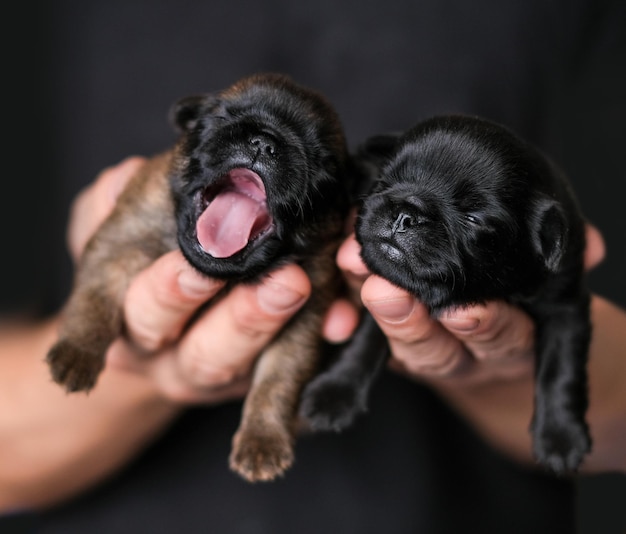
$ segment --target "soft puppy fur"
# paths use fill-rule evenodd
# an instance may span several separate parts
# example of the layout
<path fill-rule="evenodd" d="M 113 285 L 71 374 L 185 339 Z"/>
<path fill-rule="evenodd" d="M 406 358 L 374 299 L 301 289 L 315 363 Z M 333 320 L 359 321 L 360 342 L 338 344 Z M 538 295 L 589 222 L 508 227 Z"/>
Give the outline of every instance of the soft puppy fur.
<path fill-rule="evenodd" d="M 342 127 L 332 107 L 321 95 L 279 74 L 260 74 L 245 78 L 222 92 L 186 97 L 174 105 L 171 116 L 181 135 L 174 147 L 149 161 L 121 194 L 114 211 L 88 243 L 77 272 L 75 286 L 67 304 L 59 339 L 47 356 L 54 380 L 70 391 L 87 391 L 95 385 L 109 344 L 123 332 L 122 300 L 131 279 L 163 253 L 179 247 L 189 262 L 204 275 L 250 284 L 284 263 L 295 261 L 302 265 L 312 281 L 312 297 L 261 356 L 255 369 L 253 384 L 245 400 L 241 424 L 235 436 L 230 459 L 231 468 L 250 481 L 269 480 L 281 474 L 292 464 L 295 415 L 301 389 L 318 367 L 322 316 L 336 295 L 339 278 L 334 259 L 348 208 L 348 159 Z"/>
<path fill-rule="evenodd" d="M 535 456 L 541 464 L 558 473 L 576 470 L 592 444 L 585 418 L 588 403 L 586 366 L 590 339 L 590 296 L 584 281 L 585 222 L 565 176 L 545 155 L 500 125 L 479 118 L 464 116 L 438 116 L 419 124 L 400 137 L 378 137 L 365 144 L 362 154 L 369 166 L 380 169 L 374 185 L 361 206 L 356 225 L 356 237 L 362 247 L 362 258 L 370 270 L 417 296 L 436 318 L 446 310 L 499 299 L 523 308 L 535 321 L 536 374 L 534 415 L 531 426 Z M 364 409 L 363 389 L 368 390 L 386 352 L 382 351 L 379 361 L 350 348 L 337 365 L 309 385 L 303 403 L 305 414 L 317 428 L 342 428 Z M 373 337 L 374 322 L 369 318 L 364 330 Z M 335 405 L 324 400 L 335 396 Z"/>

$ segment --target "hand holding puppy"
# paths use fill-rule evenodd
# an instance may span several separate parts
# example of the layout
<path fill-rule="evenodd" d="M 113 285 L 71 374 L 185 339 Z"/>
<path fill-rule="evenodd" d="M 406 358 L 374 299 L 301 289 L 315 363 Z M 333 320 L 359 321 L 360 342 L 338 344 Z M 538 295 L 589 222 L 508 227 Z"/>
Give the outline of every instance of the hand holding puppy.
<path fill-rule="evenodd" d="M 184 326 L 197 311 L 221 289 L 224 282 L 198 275 L 177 250 L 165 255 L 143 271 L 133 280 L 126 295 L 124 312 L 129 339 L 118 339 L 107 352 L 107 367 L 128 370 L 147 377 L 158 394 L 175 403 L 216 403 L 243 396 L 246 392 L 252 367 L 258 354 L 306 300 L 310 291 L 310 282 L 299 267 L 291 265 L 277 271 L 257 287 L 245 285 L 238 287 L 200 316 L 194 326 L 183 332 Z M 85 189 L 74 202 L 68 233 L 69 249 L 77 262 L 88 239 L 111 211 L 117 196 L 126 183 L 145 162 L 143 158 L 133 157 L 102 172 L 94 183 Z M 214 331 L 229 332 L 229 335 L 211 335 Z M 201 350 L 207 345 L 211 346 L 211 352 Z"/>
<path fill-rule="evenodd" d="M 360 256 L 360 247 L 352 234 L 344 243 L 338 253 L 338 264 L 355 291 L 360 293 L 364 304 L 374 316 L 387 337 L 391 348 L 391 366 L 416 378 L 441 384 L 448 383 L 458 387 L 470 387 L 482 385 L 502 379 L 508 380 L 523 379 L 531 376 L 533 367 L 533 321 L 518 308 L 496 301 L 483 306 L 473 306 L 448 313 L 438 321 L 429 317 L 423 305 L 407 292 L 368 271 Z M 603 260 L 605 252 L 603 238 L 595 227 L 587 226 L 586 269 L 591 270 Z"/>
<path fill-rule="evenodd" d="M 212 306 L 232 290 L 240 293 L 239 283 L 258 284 L 263 278 L 275 284 L 272 294 L 264 297 L 280 301 L 288 296 L 287 309 L 295 303 L 272 273 L 294 262 L 305 271 L 311 286 L 298 299 L 304 305 L 299 314 L 277 334 L 266 336 L 251 382 L 240 369 L 239 345 L 247 347 L 245 336 L 241 339 L 226 325 L 213 322 L 219 342 L 232 345 L 234 353 L 207 365 L 204 355 L 213 353 L 213 342 L 193 346 L 182 361 L 184 374 L 201 387 L 216 381 L 237 382 L 243 378 L 250 388 L 245 397 L 241 423 L 234 437 L 230 460 L 231 468 L 249 481 L 272 480 L 292 464 L 296 416 L 301 390 L 316 372 L 321 355 L 322 322 L 342 285 L 335 260 L 349 203 L 350 173 L 345 139 L 337 113 L 321 94 L 301 86 L 279 73 L 248 76 L 220 92 L 189 96 L 177 101 L 170 111 L 170 120 L 180 134 L 174 146 L 146 161 L 123 188 L 111 212 L 88 241 L 78 264 L 72 291 L 65 307 L 58 339 L 46 356 L 54 380 L 69 392 L 90 391 L 96 384 L 111 345 L 124 337 L 152 350 L 161 348 L 185 330 L 198 327 L 195 308 L 211 300 Z M 143 329 L 127 325 L 126 295 L 133 295 L 131 283 L 155 262 L 161 274 L 153 279 L 153 290 L 144 294 L 144 304 L 158 304 L 159 296 L 170 294 L 188 301 L 182 308 L 192 312 L 155 336 L 154 319 L 143 320 L 144 306 L 130 314 L 137 324 L 148 323 Z M 209 278 L 211 289 L 197 279 L 203 275 Z M 265 330 L 262 313 L 257 313 L 261 331 Z M 197 303 L 197 285 L 203 286 Z M 266 292 L 261 285 L 257 297 Z M 183 256 L 190 265 L 180 264 Z"/>
<path fill-rule="evenodd" d="M 350 236 L 339 250 L 338 262 L 354 291 L 360 292 L 363 302 L 387 337 L 391 351 L 390 367 L 418 381 L 427 383 L 441 393 L 446 400 L 456 407 L 488 441 L 509 455 L 525 463 L 532 462 L 531 438 L 528 432 L 528 422 L 533 410 L 532 398 L 534 361 L 533 321 L 519 308 L 500 302 L 490 302 L 483 306 L 475 306 L 449 313 L 437 321 L 428 316 L 423 305 L 407 292 L 368 271 L 359 254 L 360 248 L 354 237 Z M 586 464 L 587 469 L 610 465 L 613 469 L 620 455 L 615 453 L 612 443 L 602 439 L 599 424 L 594 425 L 594 414 L 602 411 L 604 402 L 594 403 L 592 398 L 590 413 L 592 427 L 596 427 L 596 445 Z M 605 253 L 603 237 L 595 227 L 587 226 L 585 268 L 590 271 L 603 260 Z M 612 358 L 610 351 L 602 350 L 598 360 L 592 359 L 590 365 L 599 371 L 590 377 L 593 392 L 607 391 L 606 361 Z M 606 303 L 596 303 L 601 310 L 605 310 Z"/>
<path fill-rule="evenodd" d="M 307 387 L 302 412 L 314 428 L 341 430 L 368 407 L 365 399 L 384 358 L 371 358 L 373 350 L 383 355 L 388 330 L 379 331 L 375 318 L 392 325 L 416 350 L 425 345 L 432 355 L 418 360 L 408 358 L 411 372 L 436 374 L 462 373 L 472 361 L 454 338 L 435 335 L 442 328 L 466 334 L 480 328 L 476 312 L 463 318 L 455 317 L 457 311 L 492 302 L 508 303 L 527 313 L 533 324 L 512 333 L 522 351 L 500 345 L 494 354 L 492 336 L 470 333 L 476 359 L 505 359 L 519 367 L 514 374 L 525 371 L 524 354 L 534 353 L 534 409 L 530 418 L 534 457 L 545 467 L 558 474 L 576 470 L 591 449 L 592 440 L 585 416 L 588 405 L 587 359 L 591 339 L 590 294 L 584 279 L 585 221 L 566 176 L 549 158 L 502 126 L 476 117 L 458 115 L 436 117 L 422 122 L 401 135 L 373 136 L 357 152 L 357 159 L 365 175 L 373 179 L 358 210 L 355 232 L 363 262 L 369 270 L 410 293 L 416 300 L 398 295 L 369 302 L 375 313 L 374 320 L 367 313 L 352 342 L 335 365 Z M 500 313 L 492 315 L 496 324 L 503 319 Z M 368 301 L 366 282 L 363 298 Z"/>

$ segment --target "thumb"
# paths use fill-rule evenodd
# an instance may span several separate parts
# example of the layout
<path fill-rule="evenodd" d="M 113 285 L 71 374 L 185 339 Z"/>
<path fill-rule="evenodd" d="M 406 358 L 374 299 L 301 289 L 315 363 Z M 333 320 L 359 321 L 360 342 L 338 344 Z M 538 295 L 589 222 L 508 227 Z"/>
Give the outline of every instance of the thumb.
<path fill-rule="evenodd" d="M 113 210 L 119 195 L 132 177 L 145 162 L 145 158 L 137 157 L 130 157 L 120 163 L 101 172 L 94 182 L 81 191 L 74 201 L 71 208 L 67 237 L 68 248 L 74 260 L 78 259 L 88 241 L 97 229 Z"/>

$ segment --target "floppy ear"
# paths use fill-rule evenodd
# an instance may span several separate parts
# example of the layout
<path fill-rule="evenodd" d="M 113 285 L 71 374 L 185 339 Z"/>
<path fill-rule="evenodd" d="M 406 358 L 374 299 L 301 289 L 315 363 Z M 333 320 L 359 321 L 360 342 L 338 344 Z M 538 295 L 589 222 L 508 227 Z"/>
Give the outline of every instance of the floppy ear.
<path fill-rule="evenodd" d="M 533 246 L 544 262 L 545 267 L 551 272 L 557 272 L 560 266 L 561 260 L 564 254 L 567 240 L 568 228 L 567 220 L 559 203 L 551 199 L 541 199 L 537 204 L 534 215 L 531 221 L 531 238 Z"/>
<path fill-rule="evenodd" d="M 217 105 L 219 101 L 218 97 L 211 94 L 204 94 L 202 95 L 194 95 L 185 97 L 176 102 L 170 110 L 169 114 L 170 122 L 182 132 L 190 131 L 195 127 L 199 118 Z"/>
<path fill-rule="evenodd" d="M 388 161 L 395 151 L 402 133 L 398 132 L 392 132 L 390 133 L 380 134 L 372 136 L 365 140 L 357 149 L 357 157 L 363 161 L 374 165 L 379 168 L 383 166 Z"/>
<path fill-rule="evenodd" d="M 354 185 L 351 189 L 351 195 L 354 200 L 360 200 L 364 195 L 375 192 L 371 189 L 377 184 L 380 173 L 385 164 L 389 161 L 395 152 L 401 133 L 386 133 L 372 136 L 366 139 L 362 144 L 357 147 L 356 152 L 351 159 L 352 167 L 354 170 Z"/>

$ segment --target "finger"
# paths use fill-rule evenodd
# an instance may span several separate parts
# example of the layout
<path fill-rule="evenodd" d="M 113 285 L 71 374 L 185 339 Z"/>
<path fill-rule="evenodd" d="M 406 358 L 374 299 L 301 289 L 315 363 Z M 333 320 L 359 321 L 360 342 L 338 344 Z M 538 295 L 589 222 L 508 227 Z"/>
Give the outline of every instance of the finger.
<path fill-rule="evenodd" d="M 199 307 L 216 295 L 224 285 L 224 281 L 219 281 L 202 275 L 190 266 L 180 251 L 176 250 L 164 255 L 143 271 L 138 274 L 131 284 L 126 294 L 124 310 L 127 337 L 138 347 L 148 352 L 156 351 L 176 340 Z"/>
<path fill-rule="evenodd" d="M 431 377 L 452 375 L 465 369 L 470 362 L 467 352 L 459 340 L 442 327 L 440 323 L 430 317 L 426 308 L 406 292 L 377 276 L 370 276 L 364 284 L 361 293 L 364 304 L 372 314 L 387 337 L 394 362 L 414 376 Z"/>
<path fill-rule="evenodd" d="M 587 224 L 586 229 L 586 244 L 584 262 L 586 271 L 594 268 L 602 262 L 606 254 L 605 242 L 602 235 L 594 225 Z"/>
<path fill-rule="evenodd" d="M 191 385 L 212 387 L 216 384 L 228 384 L 248 375 L 254 359 L 305 302 L 311 291 L 310 281 L 302 269 L 294 265 L 289 265 L 274 272 L 257 285 L 239 285 L 234 287 L 227 296 L 212 306 L 199 318 L 185 335 L 178 347 L 179 362 L 181 374 Z"/>
<path fill-rule="evenodd" d="M 149 382 L 158 394 L 172 402 L 182 404 L 215 404 L 243 397 L 249 388 L 250 382 L 250 376 L 245 376 L 224 384 L 216 383 L 209 387 L 197 387 L 193 385 L 182 375 L 174 346 L 152 355 L 148 358 L 138 355 L 135 347 L 131 345 L 123 338 L 118 338 L 107 351 L 107 366 L 114 369 L 118 369 L 146 377 Z"/>
<path fill-rule="evenodd" d="M 330 343 L 341 343 L 346 341 L 350 338 L 359 322 L 359 313 L 355 306 L 347 299 L 339 299 L 332 304 L 325 317 L 323 328 L 323 336 L 326 341 Z"/>
<path fill-rule="evenodd" d="M 355 301 L 359 301 L 358 294 L 364 281 L 371 274 L 361 259 L 360 252 L 361 248 L 353 233 L 343 242 L 338 251 L 337 256 L 337 263 L 339 267 L 343 272 L 345 278 L 350 288 L 355 294 Z"/>
<path fill-rule="evenodd" d="M 496 373 L 510 377 L 527 374 L 532 369 L 534 349 L 534 324 L 531 318 L 520 309 L 500 301 L 494 301 L 482 306 L 475 306 L 463 309 L 451 311 L 441 318 L 441 324 L 467 347 L 472 354 L 481 364 L 491 366 L 490 372 Z"/>
<path fill-rule="evenodd" d="M 72 204 L 67 238 L 68 248 L 73 258 L 77 259 L 81 254 L 87 242 L 99 226 L 111 212 L 119 195 L 130 179 L 145 162 L 145 158 L 137 157 L 130 157 L 119 164 L 103 171 L 94 182 L 80 193 Z"/>

